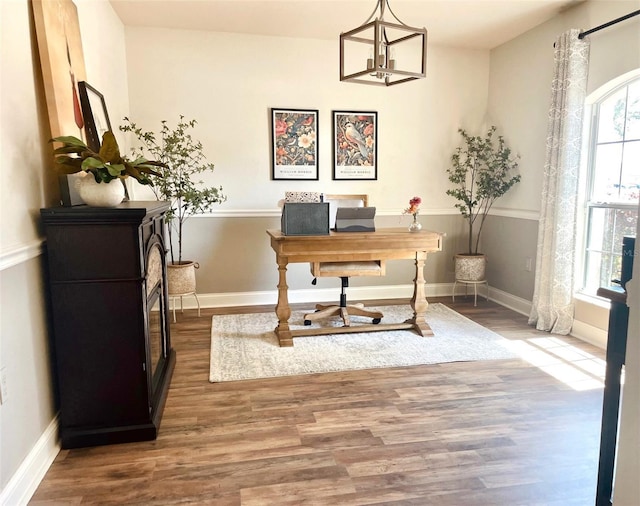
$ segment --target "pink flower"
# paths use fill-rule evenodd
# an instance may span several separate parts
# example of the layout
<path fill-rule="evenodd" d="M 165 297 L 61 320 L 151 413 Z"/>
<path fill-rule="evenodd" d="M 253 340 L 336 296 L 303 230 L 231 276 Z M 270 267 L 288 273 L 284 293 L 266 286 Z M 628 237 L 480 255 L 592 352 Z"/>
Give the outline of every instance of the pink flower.
<path fill-rule="evenodd" d="M 411 214 L 415 216 L 419 213 L 419 207 L 422 202 L 421 198 L 416 196 L 409 200 L 409 207 L 403 211 L 403 214 Z"/>
<path fill-rule="evenodd" d="M 276 136 L 277 137 L 283 135 L 287 133 L 288 126 L 286 122 L 282 120 L 278 119 L 277 119 L 275 124 Z"/>

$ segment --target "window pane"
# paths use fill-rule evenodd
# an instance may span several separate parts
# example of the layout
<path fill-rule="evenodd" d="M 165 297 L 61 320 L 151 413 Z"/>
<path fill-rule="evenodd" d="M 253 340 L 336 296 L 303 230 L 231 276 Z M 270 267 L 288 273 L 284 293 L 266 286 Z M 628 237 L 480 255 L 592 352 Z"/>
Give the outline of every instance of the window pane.
<path fill-rule="evenodd" d="M 598 145 L 596 151 L 594 175 L 592 187 L 592 201 L 603 202 L 617 201 L 619 199 L 621 162 L 622 152 L 622 143 Z"/>
<path fill-rule="evenodd" d="M 597 104 L 595 121 L 592 126 L 591 138 L 595 140 L 590 147 L 593 151 L 589 169 L 590 191 L 586 224 L 586 249 L 584 255 L 584 291 L 595 294 L 599 287 L 611 285 L 611 280 L 620 278 L 622 243 L 623 236 L 634 236 L 636 232 L 640 194 L 640 78 L 621 86 Z"/>
<path fill-rule="evenodd" d="M 588 237 L 588 249 L 601 251 L 606 248 L 603 243 L 605 239 L 605 230 L 610 229 L 613 223 L 607 223 L 607 219 L 611 218 L 611 214 L 606 212 L 609 210 L 602 208 L 592 208 L 590 214 L 589 219 L 590 227 Z"/>
<path fill-rule="evenodd" d="M 596 295 L 597 289 L 603 286 L 609 286 L 607 285 L 602 285 L 600 281 L 601 276 L 600 271 L 602 263 L 601 260 L 601 254 L 598 252 L 594 252 L 588 251 L 586 256 L 585 271 L 585 284 L 583 291 Z"/>
<path fill-rule="evenodd" d="M 637 209 L 622 210 L 622 209 L 615 210 L 615 225 L 613 231 L 613 240 L 614 250 L 621 255 L 622 249 L 622 238 L 625 236 L 636 236 L 636 230 L 638 211 Z"/>
<path fill-rule="evenodd" d="M 597 140 L 598 143 L 618 141 L 622 140 L 625 123 L 626 87 L 620 90 L 609 97 L 601 103 L 599 110 L 599 122 Z"/>
<path fill-rule="evenodd" d="M 640 141 L 635 141 L 631 142 L 625 142 L 624 147 L 622 172 L 620 197 L 623 202 L 631 204 L 637 203 L 640 195 Z"/>
<path fill-rule="evenodd" d="M 611 285 L 611 279 L 620 279 L 620 275 L 622 251 L 622 238 L 626 235 L 635 236 L 638 213 L 637 209 L 626 210 L 610 208 L 591 208 L 590 213 L 590 228 L 585 263 L 585 282 L 584 291 L 595 294 L 599 287 Z"/>
<path fill-rule="evenodd" d="M 640 80 L 638 80 L 629 86 L 629 90 L 627 110 L 627 122 L 625 136 L 625 140 L 640 140 Z"/>

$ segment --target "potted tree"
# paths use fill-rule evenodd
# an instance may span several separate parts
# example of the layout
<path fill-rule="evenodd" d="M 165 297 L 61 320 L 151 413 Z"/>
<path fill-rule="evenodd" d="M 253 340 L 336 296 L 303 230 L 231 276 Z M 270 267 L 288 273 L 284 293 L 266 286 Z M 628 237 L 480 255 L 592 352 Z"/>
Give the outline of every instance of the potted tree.
<path fill-rule="evenodd" d="M 98 152 L 94 152 L 79 138 L 72 136 L 64 136 L 53 138 L 49 142 L 58 142 L 60 146 L 54 149 L 55 165 L 58 171 L 63 174 L 70 174 L 85 172 L 85 176 L 77 181 L 79 195 L 87 205 L 99 207 L 112 207 L 121 203 L 125 195 L 124 179 L 131 176 L 144 185 L 152 185 L 151 178 L 159 176 L 164 167 L 161 162 L 151 161 L 141 156 L 131 160 L 121 155 L 115 137 L 111 131 L 104 132 L 101 146 Z"/>
<path fill-rule="evenodd" d="M 487 215 L 497 198 L 502 196 L 521 179 L 520 175 L 512 175 L 512 171 L 518 167 L 517 156 L 512 156 L 511 150 L 506 146 L 503 136 L 495 135 L 497 129 L 492 125 L 485 137 L 469 135 L 463 128 L 458 130 L 465 144 L 457 148 L 451 159 L 451 167 L 447 169 L 448 179 L 454 186 L 445 192 L 459 201 L 455 206 L 460 212 L 467 223 L 467 251 L 454 256 L 455 270 L 455 279 L 459 281 L 480 281 L 485 279 L 486 256 L 479 252 L 480 238 Z"/>
<path fill-rule="evenodd" d="M 125 124 L 119 127 L 121 131 L 133 133 L 141 145 L 133 149 L 134 153 L 141 155 L 148 153 L 163 163 L 157 174 L 149 175 L 153 184 L 151 188 L 157 199 L 170 202 L 171 208 L 166 217 L 168 228 L 170 262 L 168 262 L 168 291 L 170 296 L 179 296 L 196 293 L 195 269 L 199 267 L 198 263 L 192 260 L 184 260 L 182 255 L 184 224 L 193 215 L 203 213 L 226 200 L 221 187 L 206 187 L 202 181 L 195 179 L 198 174 L 214 171 L 214 164 L 207 162 L 201 142 L 193 139 L 190 132 L 196 125 L 196 120 L 186 120 L 181 115 L 178 122 L 173 130 L 163 119 L 158 135 L 151 131 L 145 131 L 128 118 L 124 118 Z"/>

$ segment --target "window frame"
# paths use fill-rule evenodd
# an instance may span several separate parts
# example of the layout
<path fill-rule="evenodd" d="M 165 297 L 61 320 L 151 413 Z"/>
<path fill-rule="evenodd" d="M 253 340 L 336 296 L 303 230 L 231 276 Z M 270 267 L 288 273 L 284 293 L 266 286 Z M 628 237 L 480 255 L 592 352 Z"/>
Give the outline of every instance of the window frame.
<path fill-rule="evenodd" d="M 640 70 L 612 81 L 606 85 L 606 91 L 592 94 L 585 110 L 584 130 L 586 141 L 583 145 L 583 152 L 586 152 L 586 160 L 583 167 L 584 181 L 583 187 L 584 191 L 580 231 L 581 238 L 578 242 L 579 247 L 576 280 L 578 285 L 576 291 L 584 296 L 596 297 L 596 293 L 588 287 L 588 257 L 591 252 L 621 256 L 621 252 L 616 253 L 617 245 L 613 245 L 615 249 L 607 251 L 590 247 L 592 230 L 592 210 L 597 209 L 607 209 L 623 211 L 638 211 L 638 203 L 633 204 L 613 201 L 597 201 L 593 200 L 594 183 L 596 175 L 596 157 L 598 146 L 598 133 L 600 125 L 602 104 L 608 99 L 623 89 L 627 89 L 627 101 L 628 99 L 628 88 L 640 80 Z M 626 141 L 623 134 L 622 141 L 602 142 L 601 145 L 620 143 L 624 146 L 625 142 L 637 142 L 636 140 Z M 611 271 L 610 278 L 614 277 L 616 273 Z M 627 110 L 625 110 L 625 123 L 627 115 Z M 622 165 L 620 169 L 622 175 Z"/>

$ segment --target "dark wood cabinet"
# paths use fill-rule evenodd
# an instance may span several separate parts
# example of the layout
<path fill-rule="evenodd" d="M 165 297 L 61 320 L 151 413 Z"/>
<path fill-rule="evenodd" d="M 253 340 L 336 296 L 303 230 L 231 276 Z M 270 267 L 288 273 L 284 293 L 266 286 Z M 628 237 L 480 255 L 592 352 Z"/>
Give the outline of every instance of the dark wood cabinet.
<path fill-rule="evenodd" d="M 126 202 L 114 208 L 99 208 L 84 206 L 41 209 L 41 215 L 47 239 L 48 279 L 53 324 L 52 349 L 59 396 L 59 422 L 62 448 L 70 448 L 156 439 L 176 359 L 171 346 L 165 258 L 164 218 L 169 206 L 166 202 Z"/>

